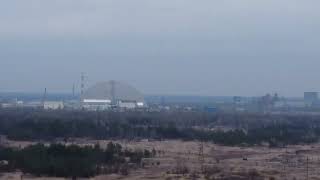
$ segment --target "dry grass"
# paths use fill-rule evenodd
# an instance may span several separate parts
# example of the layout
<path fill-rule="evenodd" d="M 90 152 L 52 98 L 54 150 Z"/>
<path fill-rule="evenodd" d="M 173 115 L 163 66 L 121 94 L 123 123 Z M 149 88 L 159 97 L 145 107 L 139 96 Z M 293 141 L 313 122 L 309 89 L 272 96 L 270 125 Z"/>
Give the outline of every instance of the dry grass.
<path fill-rule="evenodd" d="M 156 149 L 158 153 L 156 158 L 145 160 L 146 167 L 142 169 L 131 170 L 129 176 L 114 175 L 102 175 L 91 179 L 100 180 L 119 180 L 140 180 L 187 179 L 209 179 L 226 177 L 230 176 L 239 178 L 251 175 L 253 170 L 257 173 L 256 176 L 268 179 L 272 177 L 276 179 L 305 179 L 308 173 L 309 179 L 320 179 L 320 150 L 320 144 L 315 144 L 311 146 L 307 145 L 302 145 L 290 146 L 286 149 L 282 148 L 272 149 L 265 147 L 231 147 L 221 146 L 210 143 L 205 143 L 204 147 L 205 165 L 206 169 L 204 173 L 200 173 L 199 152 L 199 142 L 185 142 L 176 140 L 172 141 L 145 141 L 136 142 L 118 141 L 115 142 L 122 144 L 123 148 L 136 149 Z M 73 143 L 80 145 L 92 145 L 99 143 L 102 147 L 106 147 L 108 141 L 82 140 L 77 140 Z M 7 146 L 23 147 L 35 143 L 33 142 L 22 142 L 6 141 Z M 3 174 L 0 179 L 11 179 L 13 180 L 20 179 L 20 173 L 10 173 L 8 174 Z M 177 167 L 177 163 L 188 168 L 188 172 L 180 173 L 174 171 Z M 44 178 L 26 177 L 23 179 L 38 179 L 36 180 L 46 179 L 55 180 L 60 178 Z M 307 171 L 307 156 L 308 158 L 308 172 Z"/>

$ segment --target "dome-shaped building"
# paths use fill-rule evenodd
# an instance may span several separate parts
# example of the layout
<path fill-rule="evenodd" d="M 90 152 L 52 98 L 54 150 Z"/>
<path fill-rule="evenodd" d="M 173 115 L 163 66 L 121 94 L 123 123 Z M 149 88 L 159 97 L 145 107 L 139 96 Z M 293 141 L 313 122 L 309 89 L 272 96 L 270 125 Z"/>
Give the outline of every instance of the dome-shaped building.
<path fill-rule="evenodd" d="M 117 107 L 129 109 L 138 107 L 143 106 L 144 102 L 144 96 L 136 89 L 128 84 L 116 81 L 110 81 L 106 82 L 100 82 L 87 89 L 81 97 L 85 107 L 89 109 L 106 109 L 112 106 L 117 106 Z"/>

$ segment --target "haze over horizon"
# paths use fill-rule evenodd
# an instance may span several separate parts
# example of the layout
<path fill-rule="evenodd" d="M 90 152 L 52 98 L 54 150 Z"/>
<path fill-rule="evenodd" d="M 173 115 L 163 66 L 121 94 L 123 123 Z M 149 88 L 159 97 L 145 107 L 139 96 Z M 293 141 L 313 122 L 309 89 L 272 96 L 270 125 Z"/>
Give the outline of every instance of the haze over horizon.
<path fill-rule="evenodd" d="M 313 0 L 304 1 L 298 0 L 257 0 L 226 0 L 222 1 L 214 0 L 163 0 L 159 1 L 139 0 L 34 0 L 25 1 L 10 0 L 1 3 L 0 10 L 0 91 L 41 92 L 46 87 L 52 92 L 70 92 L 73 84 L 79 85 L 81 71 L 88 75 L 87 85 L 100 81 L 117 80 L 127 82 L 146 94 L 208 95 L 213 96 L 235 95 L 254 96 L 277 92 L 282 96 L 302 96 L 304 91 L 320 91 L 320 63 L 319 58 L 320 36 L 316 35 L 320 28 L 320 13 L 318 9 L 320 2 Z"/>

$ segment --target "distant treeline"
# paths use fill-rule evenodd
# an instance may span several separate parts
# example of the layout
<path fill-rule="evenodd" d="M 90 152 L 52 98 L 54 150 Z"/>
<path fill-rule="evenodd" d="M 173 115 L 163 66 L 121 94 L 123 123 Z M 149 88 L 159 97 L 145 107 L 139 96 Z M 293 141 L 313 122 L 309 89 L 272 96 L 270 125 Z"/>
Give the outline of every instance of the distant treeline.
<path fill-rule="evenodd" d="M 320 116 L 312 116 L 294 115 L 296 116 L 282 115 L 246 114 L 221 114 L 194 112 L 158 112 L 154 113 L 142 112 L 92 112 L 70 111 L 51 111 L 29 110 L 17 109 L 19 110 L 8 110 L 2 109 L 0 112 L 0 134 L 8 135 L 8 138 L 15 140 L 51 140 L 59 138 L 88 137 L 98 139 L 136 139 L 140 138 L 163 139 L 199 140 L 208 141 L 224 145 L 241 145 L 245 144 L 249 145 L 260 144 L 264 142 L 268 143 L 272 146 L 291 144 L 306 143 L 316 142 L 320 135 Z"/>
<path fill-rule="evenodd" d="M 8 164 L 0 166 L 0 171 L 8 172 L 9 171 L 21 170 L 22 172 L 39 176 L 66 177 L 70 177 L 74 178 L 79 177 L 92 177 L 100 174 L 119 173 L 127 175 L 129 168 L 129 164 L 135 164 L 140 167 L 142 158 L 151 158 L 154 154 L 148 150 L 140 151 L 133 151 L 122 148 L 119 144 L 110 143 L 108 144 L 106 149 L 104 150 L 97 145 L 94 147 L 89 146 L 81 147 L 75 145 L 67 146 L 59 144 L 53 144 L 49 146 L 46 146 L 42 144 L 32 145 L 22 149 L 8 148 L 0 147 L 0 159 L 8 161 Z"/>

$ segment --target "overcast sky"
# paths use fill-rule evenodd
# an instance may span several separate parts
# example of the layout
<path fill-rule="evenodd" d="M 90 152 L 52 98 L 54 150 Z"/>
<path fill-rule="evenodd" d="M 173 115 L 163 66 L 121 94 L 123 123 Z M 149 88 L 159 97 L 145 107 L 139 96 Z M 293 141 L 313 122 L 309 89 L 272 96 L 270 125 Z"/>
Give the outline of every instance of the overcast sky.
<path fill-rule="evenodd" d="M 79 84 L 80 72 L 87 73 L 87 85 L 106 80 L 119 80 L 131 84 L 146 94 L 217 95 L 262 95 L 268 92 L 276 92 L 284 96 L 302 96 L 304 91 L 320 91 L 320 19 L 320 0 L 26 0 L 8 0 L 0 2 L 0 91 L 17 91 L 40 92 L 46 87 L 52 92 L 71 92 L 73 82 Z"/>

